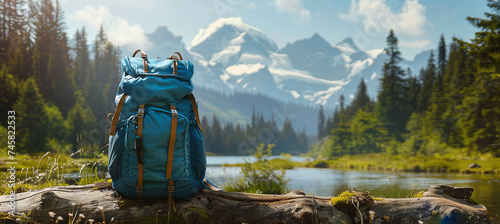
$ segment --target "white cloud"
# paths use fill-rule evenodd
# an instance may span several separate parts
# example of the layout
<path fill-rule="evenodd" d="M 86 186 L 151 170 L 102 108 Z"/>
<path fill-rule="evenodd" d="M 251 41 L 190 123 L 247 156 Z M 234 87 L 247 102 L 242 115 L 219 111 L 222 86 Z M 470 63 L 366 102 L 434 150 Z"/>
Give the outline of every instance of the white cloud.
<path fill-rule="evenodd" d="M 424 40 L 415 40 L 413 41 L 401 40 L 400 43 L 401 46 L 410 48 L 417 49 L 423 48 L 429 46 L 431 43 L 431 41 L 426 39 Z"/>
<path fill-rule="evenodd" d="M 361 19 L 366 32 L 386 32 L 390 29 L 394 29 L 397 35 L 398 33 L 411 37 L 422 37 L 425 33 L 424 25 L 426 21 L 425 13 L 426 7 L 420 4 L 418 0 L 407 0 L 403 3 L 402 1 L 391 1 L 392 5 L 388 5 L 385 0 L 351 0 L 351 6 L 348 14 L 339 14 L 339 17 L 346 20 L 357 22 Z M 398 13 L 392 12 L 391 8 L 402 10 Z"/>
<path fill-rule="evenodd" d="M 125 19 L 121 17 L 112 15 L 106 6 L 100 5 L 96 8 L 87 4 L 85 7 L 74 14 L 74 19 L 77 21 L 81 21 L 86 23 L 86 25 L 92 29 L 98 29 L 102 25 L 105 30 L 109 40 L 115 45 L 122 46 L 127 46 L 136 49 L 148 50 L 151 46 L 151 44 L 142 27 L 138 23 L 131 24 Z"/>
<path fill-rule="evenodd" d="M 90 26 L 94 28 L 99 28 L 101 24 L 105 21 L 109 20 L 111 16 L 111 14 L 108 8 L 102 5 L 101 5 L 97 8 L 92 7 L 94 6 L 86 5 L 84 8 L 78 11 L 74 14 L 75 20 L 79 21 L 83 21 L 87 23 Z"/>
<path fill-rule="evenodd" d="M 300 0 L 276 0 L 276 6 L 278 11 L 282 12 L 286 12 L 290 13 L 295 16 L 295 18 L 299 20 L 301 22 L 309 22 L 310 16 L 310 11 L 303 8 L 302 9 L 302 4 Z"/>

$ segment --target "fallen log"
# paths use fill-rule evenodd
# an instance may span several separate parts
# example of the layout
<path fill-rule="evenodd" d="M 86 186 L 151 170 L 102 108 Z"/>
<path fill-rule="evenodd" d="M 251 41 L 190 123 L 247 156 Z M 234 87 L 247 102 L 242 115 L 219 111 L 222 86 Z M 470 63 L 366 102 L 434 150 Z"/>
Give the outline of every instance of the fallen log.
<path fill-rule="evenodd" d="M 95 223 L 254 223 L 426 223 L 436 220 L 431 223 L 490 223 L 486 208 L 481 205 L 470 204 L 468 200 L 473 190 L 472 188 L 460 188 L 444 185 L 434 185 L 420 198 L 390 199 L 373 199 L 366 193 L 351 191 L 334 198 L 310 196 L 296 190 L 284 195 L 253 194 L 216 191 L 205 189 L 185 200 L 176 200 L 175 209 L 168 216 L 167 201 L 163 200 L 133 200 L 122 197 L 105 182 L 82 186 L 54 187 L 36 191 L 16 194 L 15 207 L 16 216 L 7 216 L 12 211 L 9 207 L 11 199 L 9 195 L 0 196 L 0 210 L 5 220 L 9 220 L 13 223 L 18 222 L 35 221 L 39 223 L 90 223 L 91 219 Z"/>

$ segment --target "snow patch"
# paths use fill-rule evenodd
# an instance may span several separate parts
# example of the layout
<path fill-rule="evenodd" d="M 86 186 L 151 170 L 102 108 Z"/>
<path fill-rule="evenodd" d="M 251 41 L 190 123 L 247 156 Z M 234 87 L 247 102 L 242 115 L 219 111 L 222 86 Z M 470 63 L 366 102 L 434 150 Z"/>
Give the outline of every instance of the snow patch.
<path fill-rule="evenodd" d="M 220 78 L 223 82 L 227 83 L 225 82 L 230 79 L 230 75 L 226 73 L 225 73 L 221 75 L 220 74 Z"/>
<path fill-rule="evenodd" d="M 265 65 L 258 63 L 256 64 L 239 64 L 230 66 L 226 68 L 226 71 L 230 74 L 235 76 L 239 76 L 247 74 L 251 74 L 257 72 L 261 69 L 265 67 Z"/>
<path fill-rule="evenodd" d="M 265 35 L 263 31 L 254 27 L 244 23 L 241 17 L 231 17 L 229 18 L 221 18 L 210 24 L 206 29 L 200 28 L 198 34 L 196 35 L 191 43 L 191 46 L 188 48 L 189 50 L 205 41 L 223 27 L 226 26 L 232 26 L 241 32 L 246 32 L 252 35 L 257 35 L 269 42 L 274 43 L 270 38 Z"/>
<path fill-rule="evenodd" d="M 361 73 L 361 72 L 369 66 L 373 64 L 374 60 L 371 58 L 369 58 L 362 61 L 356 61 L 346 66 L 349 68 L 351 68 L 351 70 L 348 76 L 348 78 L 350 78 Z"/>
<path fill-rule="evenodd" d="M 353 49 L 346 43 L 343 44 L 335 46 L 340 49 L 343 53 L 349 55 L 354 53 L 357 52 Z"/>
<path fill-rule="evenodd" d="M 373 49 L 375 50 L 370 50 L 365 52 L 372 58 L 377 58 L 380 54 L 384 53 L 384 49 Z"/>
<path fill-rule="evenodd" d="M 301 96 L 297 91 L 294 90 L 290 91 L 290 92 L 295 99 L 299 98 Z"/>
<path fill-rule="evenodd" d="M 212 57 L 210 64 L 212 64 L 212 62 L 216 62 L 220 63 L 224 65 L 227 65 L 229 61 L 233 56 L 238 54 L 241 50 L 241 46 L 229 46 L 222 51 L 215 54 Z"/>
<path fill-rule="evenodd" d="M 326 90 L 322 91 L 318 91 L 312 94 L 313 95 L 308 95 L 304 96 L 304 99 L 308 100 L 317 104 L 325 105 L 330 97 L 336 92 L 340 90 L 343 87 L 341 86 L 337 86 L 335 87 L 331 87 Z"/>
<path fill-rule="evenodd" d="M 265 62 L 265 58 L 263 56 L 254 54 L 242 53 L 238 62 L 242 64 L 250 64 L 263 63 Z"/>

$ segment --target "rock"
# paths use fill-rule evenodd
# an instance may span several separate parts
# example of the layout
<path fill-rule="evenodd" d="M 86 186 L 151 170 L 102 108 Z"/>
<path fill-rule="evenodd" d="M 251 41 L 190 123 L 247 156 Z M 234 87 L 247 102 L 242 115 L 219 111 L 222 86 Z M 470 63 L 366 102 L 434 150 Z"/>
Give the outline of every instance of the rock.
<path fill-rule="evenodd" d="M 482 167 L 478 164 L 476 163 L 472 163 L 467 167 L 470 168 L 480 168 Z"/>

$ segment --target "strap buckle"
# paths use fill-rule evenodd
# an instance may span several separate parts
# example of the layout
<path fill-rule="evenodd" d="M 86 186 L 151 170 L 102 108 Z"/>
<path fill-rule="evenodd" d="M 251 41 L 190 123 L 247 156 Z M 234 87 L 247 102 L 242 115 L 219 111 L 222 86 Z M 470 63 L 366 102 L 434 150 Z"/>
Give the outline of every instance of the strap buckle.
<path fill-rule="evenodd" d="M 143 192 L 143 186 L 136 186 L 136 192 L 141 193 Z"/>
<path fill-rule="evenodd" d="M 145 109 L 143 108 L 139 108 L 141 109 L 138 109 L 137 117 L 144 117 L 144 115 Z"/>
<path fill-rule="evenodd" d="M 171 109 L 172 117 L 174 118 L 178 118 L 178 113 L 176 109 Z"/>
<path fill-rule="evenodd" d="M 168 188 L 168 193 L 170 194 L 174 193 L 175 189 L 175 186 L 171 185 L 169 185 Z"/>

